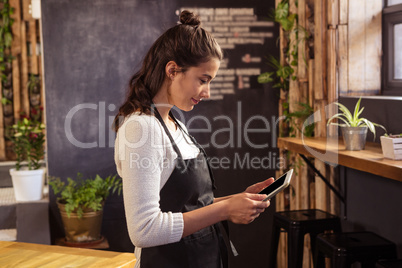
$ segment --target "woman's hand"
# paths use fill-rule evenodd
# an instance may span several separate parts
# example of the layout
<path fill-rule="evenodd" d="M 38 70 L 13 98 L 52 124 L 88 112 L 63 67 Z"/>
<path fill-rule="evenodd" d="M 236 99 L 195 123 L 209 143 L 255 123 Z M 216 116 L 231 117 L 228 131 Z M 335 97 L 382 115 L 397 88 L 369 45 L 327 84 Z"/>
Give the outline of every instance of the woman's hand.
<path fill-rule="evenodd" d="M 222 202 L 227 202 L 227 212 L 228 214 L 227 219 L 237 224 L 247 224 L 253 221 L 270 205 L 270 201 L 263 201 L 266 197 L 266 195 L 259 194 L 243 193 L 238 194 L 234 195 L 227 199 Z"/>
<path fill-rule="evenodd" d="M 274 179 L 272 178 L 266 180 L 252 185 L 247 188 L 244 193 L 237 194 L 232 196 L 225 200 L 228 204 L 228 219 L 234 223 L 243 224 L 247 224 L 251 222 L 261 214 L 271 203 L 268 201 L 263 202 L 267 195 L 257 194 L 272 183 L 273 183 Z"/>
<path fill-rule="evenodd" d="M 252 185 L 248 187 L 245 191 L 247 193 L 258 193 L 274 182 L 274 178 L 270 178 L 266 180 Z"/>

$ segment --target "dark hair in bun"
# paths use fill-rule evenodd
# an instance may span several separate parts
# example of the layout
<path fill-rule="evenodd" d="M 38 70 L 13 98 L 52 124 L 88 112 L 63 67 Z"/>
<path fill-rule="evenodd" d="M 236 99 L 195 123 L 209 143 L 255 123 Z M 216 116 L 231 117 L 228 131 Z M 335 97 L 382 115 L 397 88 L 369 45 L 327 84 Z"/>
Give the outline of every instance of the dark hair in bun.
<path fill-rule="evenodd" d="M 167 76 L 165 72 L 165 67 L 169 61 L 173 61 L 181 68 L 176 72 L 185 72 L 191 67 L 195 67 L 212 59 L 222 60 L 223 53 L 220 47 L 212 35 L 200 26 L 200 18 L 196 15 L 189 11 L 185 10 L 180 13 L 180 21 L 181 23 L 169 29 L 158 38 L 149 50 L 144 59 L 141 69 L 130 79 L 128 96 L 124 104 L 120 107 L 119 112 L 116 116 L 114 122 L 114 127 L 116 132 L 124 120 L 120 120 L 137 111 L 147 114 L 151 114 L 151 108 L 152 100 L 157 93 L 161 88 Z"/>
<path fill-rule="evenodd" d="M 195 26 L 199 26 L 201 23 L 199 16 L 189 11 L 185 10 L 183 10 L 180 15 L 180 23 L 186 25 Z"/>

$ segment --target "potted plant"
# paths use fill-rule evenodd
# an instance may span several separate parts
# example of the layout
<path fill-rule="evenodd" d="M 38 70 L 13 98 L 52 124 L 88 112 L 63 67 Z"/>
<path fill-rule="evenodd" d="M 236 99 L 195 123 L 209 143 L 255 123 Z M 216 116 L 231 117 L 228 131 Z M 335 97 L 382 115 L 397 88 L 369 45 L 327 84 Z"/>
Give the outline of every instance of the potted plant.
<path fill-rule="evenodd" d="M 52 177 L 49 178 L 49 184 L 53 190 L 55 195 L 58 196 L 57 203 L 61 216 L 64 227 L 65 235 L 64 244 L 72 246 L 94 245 L 102 242 L 104 238 L 100 235 L 103 212 L 103 207 L 106 200 L 110 193 L 116 192 L 120 195 L 122 187 L 122 181 L 117 175 L 109 176 L 104 179 L 97 175 L 93 178 L 83 179 L 82 174 L 78 173 L 76 180 L 67 177 L 67 183 L 58 178 Z"/>
<path fill-rule="evenodd" d="M 334 104 L 338 105 L 341 112 L 334 115 L 328 120 L 327 125 L 332 124 L 340 126 L 345 144 L 346 150 L 360 150 L 364 149 L 366 140 L 367 130 L 369 129 L 374 135 L 374 139 L 376 132 L 375 127 L 380 127 L 386 130 L 383 126 L 372 122 L 365 118 L 361 118 L 360 116 L 364 109 L 364 107 L 360 108 L 361 97 L 360 97 L 355 106 L 353 115 L 347 108 L 347 107 L 337 102 Z M 344 122 L 342 123 L 330 123 L 334 119 L 338 119 Z"/>
<path fill-rule="evenodd" d="M 16 167 L 10 170 L 16 201 L 34 201 L 42 199 L 44 180 L 44 170 L 41 166 L 40 160 L 43 159 L 44 153 L 44 148 L 45 136 L 44 132 L 45 126 L 40 120 L 40 109 L 33 108 L 31 111 L 31 117 L 27 116 L 23 113 L 21 113 L 21 118 L 18 122 L 7 129 L 7 138 L 13 142 L 13 150 L 16 155 Z"/>
<path fill-rule="evenodd" d="M 394 160 L 402 160 L 402 134 L 394 135 L 390 134 L 390 135 L 386 134 L 385 135 L 380 137 L 382 150 L 384 157 L 387 158 Z"/>

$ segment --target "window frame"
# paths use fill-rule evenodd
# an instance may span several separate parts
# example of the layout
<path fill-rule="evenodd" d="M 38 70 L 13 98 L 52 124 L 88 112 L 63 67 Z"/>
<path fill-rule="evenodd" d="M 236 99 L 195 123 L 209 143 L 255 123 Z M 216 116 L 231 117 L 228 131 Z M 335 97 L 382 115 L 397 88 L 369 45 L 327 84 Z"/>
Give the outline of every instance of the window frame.
<path fill-rule="evenodd" d="M 394 79 L 394 67 L 395 63 L 394 46 L 395 39 L 394 38 L 394 25 L 397 24 L 402 23 L 402 4 L 393 5 L 388 7 L 386 3 L 386 6 L 383 10 L 383 14 L 382 18 L 383 22 L 382 27 L 383 58 L 382 71 L 382 95 L 402 96 L 402 79 Z"/>

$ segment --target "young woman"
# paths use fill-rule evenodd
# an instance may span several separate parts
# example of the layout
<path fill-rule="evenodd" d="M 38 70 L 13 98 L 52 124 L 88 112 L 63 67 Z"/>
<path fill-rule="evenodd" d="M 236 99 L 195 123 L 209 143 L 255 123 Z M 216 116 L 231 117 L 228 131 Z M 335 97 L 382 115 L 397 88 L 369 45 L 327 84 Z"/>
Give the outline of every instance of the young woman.
<path fill-rule="evenodd" d="M 184 125 L 175 118 L 170 110 L 174 106 L 183 111 L 190 111 L 204 99 L 209 98 L 211 82 L 216 75 L 223 56 L 221 49 L 212 36 L 200 26 L 200 18 L 187 11 L 183 11 L 180 16 L 181 23 L 169 29 L 156 40 L 145 57 L 142 67 L 130 80 L 130 91 L 125 103 L 121 106 L 115 120 L 115 128 L 117 132 L 115 151 L 115 160 L 118 172 L 123 179 L 123 193 L 128 228 L 131 240 L 135 246 L 136 267 L 206 267 L 210 268 L 221 267 L 226 263 L 226 249 L 216 223 L 227 220 L 241 224 L 248 224 L 269 206 L 269 201 L 263 202 L 265 195 L 256 194 L 273 182 L 272 178 L 248 187 L 245 192 L 220 198 L 213 198 L 214 181 L 204 151 L 188 133 Z"/>

